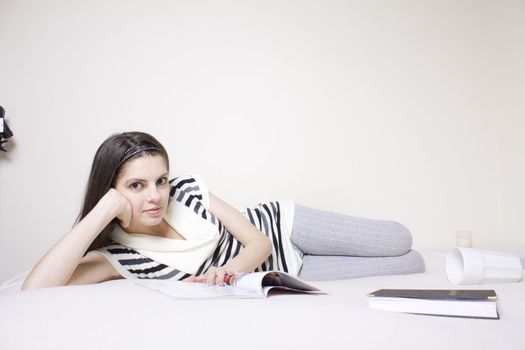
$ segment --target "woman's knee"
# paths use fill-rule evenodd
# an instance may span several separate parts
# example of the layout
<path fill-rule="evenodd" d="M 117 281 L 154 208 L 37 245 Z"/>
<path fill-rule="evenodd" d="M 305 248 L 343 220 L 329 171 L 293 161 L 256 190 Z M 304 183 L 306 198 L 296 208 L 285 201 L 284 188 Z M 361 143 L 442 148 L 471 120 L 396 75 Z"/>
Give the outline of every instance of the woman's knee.
<path fill-rule="evenodd" d="M 391 225 L 392 225 L 391 231 L 396 239 L 395 250 L 393 251 L 393 255 L 403 255 L 409 252 L 412 246 L 413 241 L 411 232 L 407 227 L 398 222 L 393 221 Z"/>

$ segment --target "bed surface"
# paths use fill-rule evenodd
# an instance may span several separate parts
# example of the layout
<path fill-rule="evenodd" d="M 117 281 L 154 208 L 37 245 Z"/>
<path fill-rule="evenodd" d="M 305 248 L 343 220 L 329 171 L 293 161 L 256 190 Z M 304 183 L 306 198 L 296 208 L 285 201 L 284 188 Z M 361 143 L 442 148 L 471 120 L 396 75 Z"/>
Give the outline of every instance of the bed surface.
<path fill-rule="evenodd" d="M 280 294 L 261 299 L 186 300 L 176 299 L 136 285 L 131 280 L 117 280 L 94 285 L 61 287 L 19 292 L 20 280 L 15 280 L 0 288 L 0 349 L 175 349 L 179 348 L 278 349 L 411 349 L 525 349 L 525 282 L 458 286 L 448 283 L 445 272 L 445 254 L 426 251 L 423 253 L 427 267 L 426 273 L 396 276 L 383 276 L 335 281 L 311 282 L 330 294 L 326 295 Z M 495 289 L 499 297 L 498 305 L 501 320 L 488 320 L 403 314 L 369 309 L 366 293 L 382 288 L 462 288 Z"/>

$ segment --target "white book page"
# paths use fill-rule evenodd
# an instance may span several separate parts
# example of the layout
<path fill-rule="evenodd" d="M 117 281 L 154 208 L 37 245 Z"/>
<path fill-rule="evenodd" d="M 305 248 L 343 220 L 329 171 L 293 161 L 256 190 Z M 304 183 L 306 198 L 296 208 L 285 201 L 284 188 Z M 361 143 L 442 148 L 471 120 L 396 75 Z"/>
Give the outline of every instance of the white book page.
<path fill-rule="evenodd" d="M 473 317 L 498 317 L 496 302 L 484 301 L 468 301 L 446 300 L 424 300 L 405 298 L 373 297 L 369 299 L 369 308 L 398 312 L 439 315 L 451 315 Z"/>
<path fill-rule="evenodd" d="M 236 298 L 260 298 L 264 297 L 264 294 L 258 293 L 238 287 L 234 287 L 226 285 L 222 286 L 216 285 L 210 286 L 206 283 L 196 282 L 168 281 L 151 280 L 135 282 L 136 284 L 146 288 L 151 289 L 176 298 L 195 299 L 202 299 L 225 298 L 231 297 Z"/>
<path fill-rule="evenodd" d="M 236 279 L 235 286 L 237 288 L 243 292 L 247 292 L 251 294 L 258 294 L 262 296 L 266 296 L 265 295 L 262 285 L 262 281 L 267 272 L 256 272 L 252 273 L 244 274 L 239 274 Z"/>

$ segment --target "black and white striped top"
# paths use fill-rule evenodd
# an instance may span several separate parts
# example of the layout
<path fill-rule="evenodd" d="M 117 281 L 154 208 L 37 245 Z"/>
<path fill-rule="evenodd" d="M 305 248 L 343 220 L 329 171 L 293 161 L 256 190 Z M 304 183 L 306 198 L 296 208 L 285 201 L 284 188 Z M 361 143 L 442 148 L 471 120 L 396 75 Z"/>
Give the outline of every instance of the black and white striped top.
<path fill-rule="evenodd" d="M 178 266 L 177 260 L 179 256 L 177 252 L 170 253 L 169 263 L 159 261 L 143 250 L 129 247 L 120 242 L 113 241 L 108 245 L 96 251 L 106 257 L 123 277 L 127 278 L 150 279 L 172 279 L 181 280 L 187 277 L 203 275 L 211 266 L 221 267 L 244 250 L 242 245 L 208 209 L 209 205 L 209 195 L 206 185 L 198 175 L 178 177 L 170 181 L 170 203 L 167 210 L 166 219 L 177 231 L 181 232 L 186 239 L 191 241 L 193 232 L 204 231 L 210 228 L 213 232 L 204 234 L 213 234 L 216 239 L 205 254 L 199 259 L 194 271 L 186 271 Z M 259 204 L 253 208 L 247 208 L 242 212 L 254 226 L 269 237 L 273 245 L 272 254 L 258 267 L 254 271 L 278 270 L 287 272 L 293 275 L 297 275 L 301 265 L 301 258 L 293 248 L 290 239 L 293 222 L 294 204 L 288 201 L 273 201 Z M 172 239 L 152 237 L 147 238 L 153 240 L 158 239 L 168 243 L 175 243 Z M 181 226 L 185 231 L 179 231 Z M 188 215 L 193 216 L 190 221 Z"/>

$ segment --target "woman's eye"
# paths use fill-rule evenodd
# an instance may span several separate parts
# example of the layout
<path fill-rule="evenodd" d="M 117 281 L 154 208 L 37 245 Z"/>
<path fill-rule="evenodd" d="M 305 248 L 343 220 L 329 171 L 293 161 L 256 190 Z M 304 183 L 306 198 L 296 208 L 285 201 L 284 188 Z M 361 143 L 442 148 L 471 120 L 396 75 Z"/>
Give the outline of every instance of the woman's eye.
<path fill-rule="evenodd" d="M 163 178 L 159 178 L 157 181 L 157 185 L 162 185 L 166 184 L 168 180 L 167 179 L 166 177 L 161 177 Z"/>
<path fill-rule="evenodd" d="M 142 186 L 142 184 L 138 182 L 135 182 L 131 184 L 130 185 L 129 187 L 134 190 L 137 190 L 141 188 Z"/>

